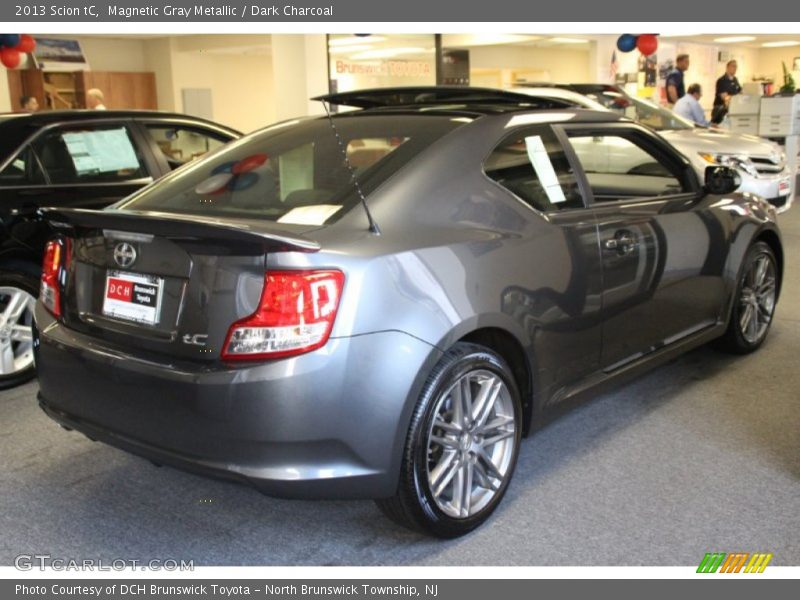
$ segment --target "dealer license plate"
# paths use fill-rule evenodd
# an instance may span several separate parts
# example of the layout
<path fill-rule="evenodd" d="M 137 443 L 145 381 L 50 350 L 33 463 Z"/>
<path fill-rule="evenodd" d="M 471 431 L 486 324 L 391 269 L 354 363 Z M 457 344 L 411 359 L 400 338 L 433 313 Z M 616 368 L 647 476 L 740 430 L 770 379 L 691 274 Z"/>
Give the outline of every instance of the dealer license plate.
<path fill-rule="evenodd" d="M 163 279 L 153 276 L 115 271 L 107 271 L 105 291 L 102 311 L 104 315 L 121 319 L 154 326 L 159 320 L 163 287 Z"/>
<path fill-rule="evenodd" d="M 778 196 L 781 196 L 789 194 L 791 187 L 790 180 L 787 178 L 780 180 L 778 187 Z"/>

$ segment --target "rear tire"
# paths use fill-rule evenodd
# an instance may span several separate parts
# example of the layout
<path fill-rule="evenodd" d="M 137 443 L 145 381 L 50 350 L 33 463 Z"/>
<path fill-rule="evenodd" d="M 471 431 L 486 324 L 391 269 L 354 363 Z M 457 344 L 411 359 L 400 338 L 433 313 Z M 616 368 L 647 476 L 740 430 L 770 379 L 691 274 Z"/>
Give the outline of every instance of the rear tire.
<path fill-rule="evenodd" d="M 33 357 L 33 346 L 32 329 L 34 304 L 39 294 L 39 268 L 31 264 L 21 263 L 12 267 L 7 266 L 0 270 L 0 389 L 7 389 L 24 383 L 35 377 L 36 372 Z"/>
<path fill-rule="evenodd" d="M 443 538 L 452 538 L 466 534 L 486 521 L 499 504 L 509 485 L 518 455 L 522 431 L 520 394 L 510 368 L 500 356 L 487 348 L 474 344 L 458 343 L 441 358 L 426 381 L 414 411 L 403 454 L 400 479 L 396 496 L 375 501 L 385 515 L 403 526 Z"/>
<path fill-rule="evenodd" d="M 746 354 L 757 350 L 763 343 L 766 338 L 773 319 L 777 297 L 778 275 L 777 262 L 771 248 L 765 242 L 756 242 L 749 249 L 744 260 L 736 289 L 728 327 L 725 334 L 715 342 L 715 347 L 725 352 L 737 354 Z"/>

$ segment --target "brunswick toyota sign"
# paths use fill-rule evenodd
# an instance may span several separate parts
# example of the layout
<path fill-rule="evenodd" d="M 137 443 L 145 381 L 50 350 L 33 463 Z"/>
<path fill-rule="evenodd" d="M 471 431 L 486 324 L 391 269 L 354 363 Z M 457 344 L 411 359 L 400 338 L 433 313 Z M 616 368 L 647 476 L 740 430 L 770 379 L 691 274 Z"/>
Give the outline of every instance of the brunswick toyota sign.
<path fill-rule="evenodd" d="M 432 73 L 432 64 L 421 61 L 384 61 L 373 63 L 359 63 L 342 60 L 336 60 L 336 74 L 370 75 L 404 77 L 415 77 L 429 75 Z"/>

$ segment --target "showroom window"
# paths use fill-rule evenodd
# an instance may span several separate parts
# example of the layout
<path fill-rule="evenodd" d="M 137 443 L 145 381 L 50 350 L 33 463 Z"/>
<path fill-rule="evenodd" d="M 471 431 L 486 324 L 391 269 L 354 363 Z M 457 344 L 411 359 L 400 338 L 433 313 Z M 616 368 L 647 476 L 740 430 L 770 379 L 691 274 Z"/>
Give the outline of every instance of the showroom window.
<path fill-rule="evenodd" d="M 178 126 L 158 125 L 146 125 L 147 129 L 171 168 L 176 168 L 186 163 L 199 158 L 225 144 L 225 140 L 206 132 L 191 128 Z"/>
<path fill-rule="evenodd" d="M 605 202 L 646 197 L 663 196 L 677 194 L 687 191 L 681 181 L 681 175 L 672 169 L 673 167 L 639 144 L 635 139 L 615 134 L 609 135 L 600 135 L 594 133 L 569 133 L 570 141 L 585 173 L 595 202 Z"/>
<path fill-rule="evenodd" d="M 437 81 L 436 62 L 436 36 L 432 34 L 373 34 L 365 35 L 343 34 L 330 34 L 328 40 L 330 91 L 334 93 L 362 89 L 390 87 L 436 85 Z"/>
<path fill-rule="evenodd" d="M 499 145 L 487 159 L 484 167 L 485 173 L 499 184 L 506 188 L 537 210 L 547 212 L 572 208 L 580 208 L 584 206 L 576 179 L 562 146 L 549 126 L 542 126 L 517 132 Z"/>
<path fill-rule="evenodd" d="M 113 183 L 129 181 L 149 177 L 140 153 L 134 143 L 127 127 L 122 125 L 109 125 L 100 127 L 85 128 L 54 129 L 43 134 L 32 143 L 51 184 Z"/>

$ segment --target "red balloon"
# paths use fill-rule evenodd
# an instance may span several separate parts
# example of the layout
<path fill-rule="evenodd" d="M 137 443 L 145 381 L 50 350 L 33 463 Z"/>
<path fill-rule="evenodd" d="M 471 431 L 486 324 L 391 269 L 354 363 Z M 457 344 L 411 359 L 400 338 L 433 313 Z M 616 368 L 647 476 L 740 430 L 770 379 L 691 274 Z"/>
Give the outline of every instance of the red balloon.
<path fill-rule="evenodd" d="M 643 34 L 638 36 L 637 45 L 638 50 L 645 56 L 649 56 L 655 53 L 658 47 L 658 40 L 656 35 L 650 34 Z"/>
<path fill-rule="evenodd" d="M 21 53 L 15 48 L 2 48 L 0 51 L 0 62 L 9 69 L 14 69 L 19 66 L 21 59 Z"/>
<path fill-rule="evenodd" d="M 232 174 L 241 174 L 252 170 L 262 165 L 268 160 L 268 156 L 265 154 L 254 154 L 243 159 L 234 164 L 231 170 Z"/>
<path fill-rule="evenodd" d="M 20 41 L 16 48 L 19 51 L 23 53 L 29 53 L 33 52 L 36 46 L 35 39 L 31 35 L 27 34 L 22 34 L 20 37 Z"/>

